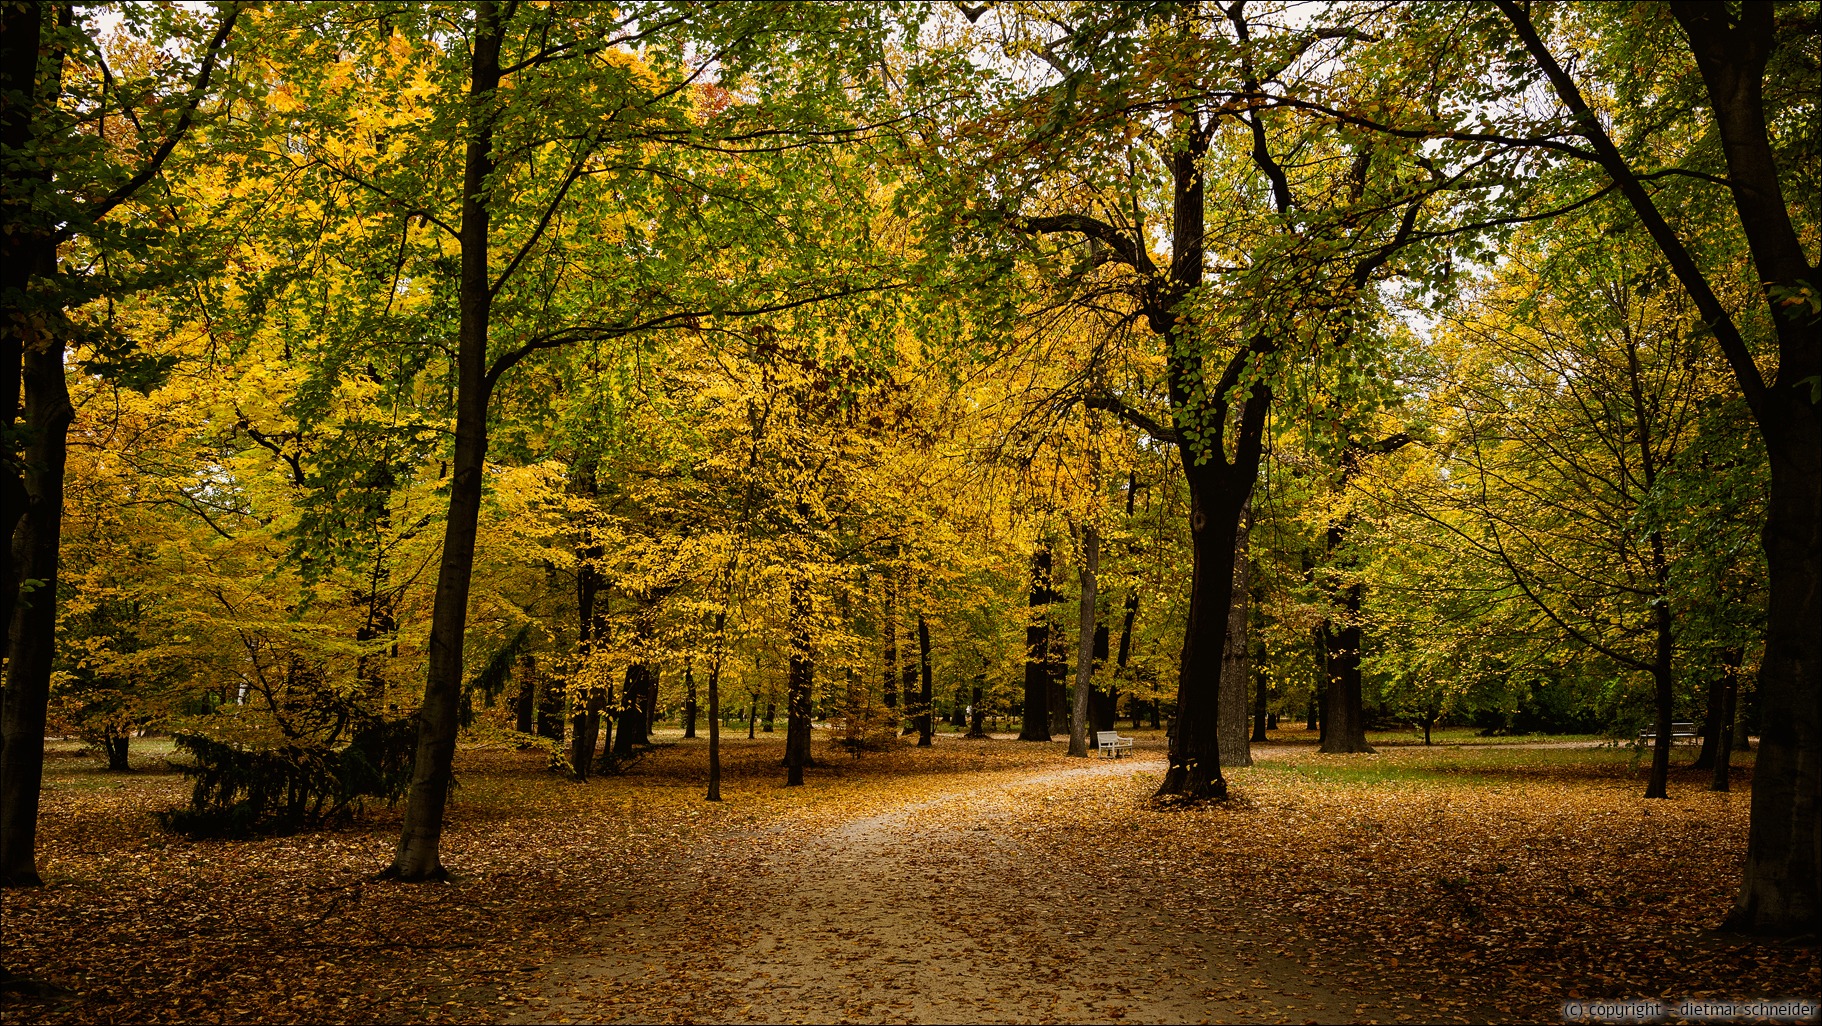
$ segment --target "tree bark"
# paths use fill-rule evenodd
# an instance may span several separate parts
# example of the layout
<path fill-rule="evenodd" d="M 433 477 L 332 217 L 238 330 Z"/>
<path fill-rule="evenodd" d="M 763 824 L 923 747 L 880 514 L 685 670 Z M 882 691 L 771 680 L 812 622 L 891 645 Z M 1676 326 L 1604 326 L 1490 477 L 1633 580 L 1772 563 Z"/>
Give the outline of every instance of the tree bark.
<path fill-rule="evenodd" d="M 1344 618 L 1340 625 L 1328 624 L 1321 629 L 1326 680 L 1324 712 L 1320 726 L 1322 740 L 1320 750 L 1326 753 L 1371 753 L 1374 749 L 1366 742 L 1360 661 L 1361 632 L 1354 618 L 1358 613 L 1361 588 L 1356 584 L 1342 589 L 1340 607 Z"/>
<path fill-rule="evenodd" d="M 1049 727 L 1049 677 L 1048 668 L 1050 644 L 1048 615 L 1045 610 L 1051 600 L 1050 577 L 1052 556 L 1048 547 L 1040 547 L 1032 555 L 1027 633 L 1022 724 L 1018 740 L 1048 742 L 1051 738 Z"/>
<path fill-rule="evenodd" d="M 686 664 L 685 675 L 686 698 L 683 712 L 684 724 L 684 739 L 696 739 L 696 723 L 698 714 L 697 699 L 697 689 L 693 677 L 693 669 Z"/>
<path fill-rule="evenodd" d="M 1220 749 L 1224 766 L 1231 767 L 1252 765 L 1248 716 L 1252 697 L 1249 692 L 1250 673 L 1249 630 L 1251 587 L 1250 561 L 1248 555 L 1250 531 L 1250 502 L 1234 538 L 1234 570 L 1226 636 L 1223 646 L 1219 704 Z"/>
<path fill-rule="evenodd" d="M 1779 290 L 1815 289 L 1817 276 L 1790 218 L 1764 112 L 1762 79 L 1776 41 L 1775 5 L 1672 2 L 1670 9 L 1684 30 L 1704 82 L 1728 171 L 1728 182 L 1777 338 L 1777 372 L 1769 388 L 1731 315 L 1565 70 L 1538 35 L 1525 4 L 1497 2 L 1595 151 L 1595 158 L 1634 209 L 1728 359 L 1765 442 L 1771 470 L 1763 542 L 1767 559 L 1767 635 L 1757 691 L 1764 725 L 1755 769 L 1747 853 L 1740 889 L 1724 929 L 1770 936 L 1810 933 L 1822 910 L 1822 633 L 1814 629 L 1822 619 L 1822 411 L 1810 398 L 1810 384 L 1822 375 L 1822 325 L 1798 304 L 1781 303 Z"/>
<path fill-rule="evenodd" d="M 30 437 L 23 458 L 25 507 L 10 539 L 20 593 L 14 601 L 9 634 L 4 707 L 0 715 L 0 832 L 0 886 L 38 886 L 41 882 L 35 863 L 37 821 L 43 769 L 43 745 L 55 641 L 60 544 L 67 431 L 73 416 L 65 379 L 63 340 L 51 332 L 38 332 L 27 341 L 23 358 L 24 422 Z"/>
<path fill-rule="evenodd" d="M 504 29 L 494 0 L 478 0 L 475 14 L 463 180 L 457 360 L 456 430 L 448 515 L 433 607 L 425 697 L 418 714 L 419 734 L 402 830 L 395 858 L 383 876 L 408 881 L 447 880 L 438 853 L 451 777 L 463 665 L 463 649 L 487 444 L 486 413 L 491 385 L 487 376 L 487 351 L 493 296 L 489 268 L 490 218 L 485 191 L 493 168 L 494 99 L 501 77 L 500 53 Z"/>
<path fill-rule="evenodd" d="M 130 772 L 129 751 L 129 736 L 124 733 L 107 735 L 104 739 L 104 746 L 108 764 L 108 772 Z"/>
<path fill-rule="evenodd" d="M 720 662 L 718 658 L 711 668 L 708 686 L 709 769 L 707 791 L 704 799 L 710 801 L 721 801 L 720 786 L 721 770 L 720 749 L 721 715 L 719 686 Z"/>
<path fill-rule="evenodd" d="M 1723 723 L 1722 717 L 1725 704 L 1726 674 L 1724 670 L 1711 677 L 1707 691 L 1703 723 L 1701 733 L 1701 748 L 1697 758 L 1691 765 L 1691 769 L 1712 769 Z"/>
<path fill-rule="evenodd" d="M 530 654 L 520 656 L 517 666 L 519 691 L 515 704 L 515 731 L 526 734 L 533 732 L 536 707 L 536 693 L 535 664 Z"/>
<path fill-rule="evenodd" d="M 810 599 L 808 583 L 799 579 L 791 582 L 790 653 L 787 704 L 787 729 L 786 750 L 787 786 L 800 786 L 804 780 L 804 770 L 811 760 L 811 698 L 814 670 Z"/>
<path fill-rule="evenodd" d="M 49 282 L 56 274 L 56 244 L 49 227 L 31 219 L 37 190 L 51 187 L 47 165 L 40 174 L 18 174 L 2 186 L 8 206 L 0 280 L 10 304 L 0 322 L 7 390 L 5 466 L 1 523 L 7 530 L 0 542 L 0 612 L 8 629 L 4 691 L 0 693 L 0 886 L 37 886 L 42 882 L 36 868 L 36 831 L 43 771 L 43 741 L 55 644 L 56 608 L 67 431 L 74 414 L 67 394 L 60 310 L 33 309 L 50 303 L 31 295 L 33 281 Z M 50 54 L 50 71 L 42 81 L 39 76 L 45 4 L 29 3 L 0 11 L 0 73 L 6 93 L 26 101 L 5 106 L 0 138 L 7 156 L 26 154 L 37 133 L 37 109 L 58 99 L 63 62 L 61 49 Z M 20 434 L 24 452 L 13 449 Z"/>
<path fill-rule="evenodd" d="M 1082 532 L 1083 544 L 1083 562 L 1078 571 L 1080 589 L 1077 666 L 1070 727 L 1069 756 L 1086 758 L 1089 754 L 1088 738 L 1090 707 L 1090 693 L 1092 689 L 1100 538 L 1098 530 L 1092 525 L 1084 525 Z"/>
<path fill-rule="evenodd" d="M 917 718 L 918 747 L 930 747 L 933 743 L 933 676 L 931 656 L 931 644 L 928 623 L 923 613 L 918 614 L 918 632 L 920 656 L 919 667 L 921 678 Z"/>
<path fill-rule="evenodd" d="M 884 614 L 882 620 L 882 636 L 884 644 L 884 673 L 882 691 L 882 699 L 886 710 L 885 723 L 888 729 L 898 728 L 898 694 L 899 682 L 897 641 L 895 581 L 890 573 L 884 575 Z"/>

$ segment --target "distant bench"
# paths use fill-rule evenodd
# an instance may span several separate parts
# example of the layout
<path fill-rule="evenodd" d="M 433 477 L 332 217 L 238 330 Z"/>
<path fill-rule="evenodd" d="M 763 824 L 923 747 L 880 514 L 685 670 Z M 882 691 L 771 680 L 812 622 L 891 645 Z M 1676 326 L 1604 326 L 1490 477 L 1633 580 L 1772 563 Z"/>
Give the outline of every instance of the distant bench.
<path fill-rule="evenodd" d="M 1113 731 L 1096 732 L 1097 751 L 1103 755 L 1117 758 L 1123 753 L 1132 751 L 1134 738 L 1124 737 Z"/>
<path fill-rule="evenodd" d="M 1699 736 L 1693 722 L 1673 722 L 1671 726 L 1671 736 L 1673 741 L 1678 738 L 1694 738 Z M 1638 738 L 1639 742 L 1655 741 L 1657 736 L 1655 728 L 1651 728 L 1639 731 Z"/>

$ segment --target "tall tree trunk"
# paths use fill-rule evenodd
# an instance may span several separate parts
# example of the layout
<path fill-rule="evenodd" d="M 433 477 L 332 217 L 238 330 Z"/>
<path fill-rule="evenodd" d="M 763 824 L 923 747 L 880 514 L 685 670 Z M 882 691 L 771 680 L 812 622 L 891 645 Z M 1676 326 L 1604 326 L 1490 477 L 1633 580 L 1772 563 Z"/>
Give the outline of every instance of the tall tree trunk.
<path fill-rule="evenodd" d="M 1366 742 L 1360 661 L 1361 632 L 1356 620 L 1361 593 L 1358 585 L 1351 585 L 1342 591 L 1340 606 L 1342 617 L 1340 624 L 1326 624 L 1322 629 L 1326 683 L 1324 710 L 1321 725 L 1321 751 L 1327 753 L 1370 753 L 1374 749 Z"/>
<path fill-rule="evenodd" d="M 35 863 L 36 830 L 43 769 L 43 746 L 55 640 L 60 543 L 67 431 L 73 416 L 66 383 L 63 340 L 52 332 L 39 331 L 27 340 L 23 356 L 24 422 L 29 438 L 23 458 L 24 510 L 10 538 L 19 595 L 13 602 L 0 733 L 5 745 L 0 750 L 0 886 L 38 886 L 41 882 Z"/>
<path fill-rule="evenodd" d="M 1723 724 L 1722 716 L 1725 703 L 1725 692 L 1727 685 L 1727 674 L 1724 670 L 1713 675 L 1708 685 L 1701 735 L 1701 747 L 1697 758 L 1691 765 L 1691 769 L 1712 769 L 1715 755 L 1718 748 Z"/>
<path fill-rule="evenodd" d="M 1048 668 L 1050 644 L 1048 615 L 1045 609 L 1051 600 L 1050 577 L 1052 556 L 1048 547 L 1039 547 L 1032 556 L 1027 633 L 1022 725 L 1018 740 L 1048 742 L 1051 738 L 1049 727 L 1049 677 Z"/>
<path fill-rule="evenodd" d="M 1178 692 L 1168 767 L 1158 790 L 1158 795 L 1220 800 L 1226 798 L 1226 782 L 1221 769 L 1219 706 L 1224 655 L 1229 633 L 1235 566 L 1235 541 L 1251 480 L 1249 472 L 1243 484 L 1214 466 L 1194 466 L 1187 455 L 1184 468 L 1191 481 L 1191 526 L 1193 558 L 1190 606 L 1180 664 Z"/>
<path fill-rule="evenodd" d="M 882 699 L 886 710 L 885 724 L 889 730 L 899 725 L 898 708 L 898 695 L 899 683 L 896 615 L 896 582 L 891 573 L 883 574 L 884 588 L 884 612 L 882 620 L 882 636 L 884 644 L 884 673 L 882 691 Z"/>
<path fill-rule="evenodd" d="M 1734 738 L 1734 722 L 1737 700 L 1740 669 L 1744 654 L 1739 647 L 1730 647 L 1723 652 L 1723 662 L 1721 707 L 1716 722 L 1716 750 L 1713 763 L 1710 790 L 1723 792 L 1730 791 L 1731 758 Z"/>
<path fill-rule="evenodd" d="M 1201 163 L 1212 129 L 1183 114 L 1178 127 L 1185 144 L 1170 157 L 1174 185 L 1170 287 L 1148 294 L 1145 314 L 1152 329 L 1165 340 L 1167 374 L 1173 417 L 1180 427 L 1193 426 L 1195 437 L 1179 436 L 1177 449 L 1191 499 L 1190 517 L 1192 562 L 1191 588 L 1167 768 L 1156 795 L 1217 800 L 1226 798 L 1226 782 L 1221 772 L 1220 725 L 1221 678 L 1233 607 L 1236 542 L 1262 457 L 1265 416 L 1273 394 L 1266 382 L 1253 382 L 1244 392 L 1239 384 L 1247 369 L 1277 347 L 1271 336 L 1254 335 L 1217 376 L 1205 363 L 1201 334 L 1182 318 L 1186 297 L 1203 285 L 1205 216 Z M 1255 161 L 1268 163 L 1261 139 L 1255 150 Z M 1228 452 L 1230 419 L 1236 422 L 1231 457 Z"/>
<path fill-rule="evenodd" d="M 1250 502 L 1234 539 L 1234 571 L 1226 637 L 1223 646 L 1219 704 L 1219 737 L 1223 763 L 1227 767 L 1252 766 L 1248 720 L 1252 697 L 1248 686 L 1250 681 L 1249 634 L 1251 579 L 1249 554 Z"/>
<path fill-rule="evenodd" d="M 686 663 L 685 676 L 686 698 L 684 708 L 684 739 L 696 739 L 696 724 L 698 712 L 697 699 L 697 689 L 693 677 L 693 668 Z"/>
<path fill-rule="evenodd" d="M 519 658 L 516 669 L 519 686 L 519 690 L 515 705 L 515 731 L 526 734 L 533 732 L 536 707 L 537 691 L 535 664 L 531 655 L 525 654 Z"/>
<path fill-rule="evenodd" d="M 62 50 L 52 50 L 46 77 L 39 78 L 46 3 L 8 4 L 0 14 L 0 84 L 13 101 L 0 108 L 0 153 L 22 165 L 9 171 L 4 186 L 6 230 L 0 244 L 0 286 L 9 303 L 0 324 L 7 387 L 5 466 L 0 482 L 5 502 L 0 503 L 0 623 L 7 625 L 5 688 L 0 693 L 0 886 L 38 886 L 41 882 L 35 862 L 36 830 L 43 771 L 43 743 L 54 649 L 66 438 L 73 411 L 68 398 L 60 311 L 37 309 L 47 299 L 33 296 L 33 279 L 49 282 L 56 274 L 56 246 L 48 225 L 37 223 L 32 213 L 42 203 L 35 193 L 49 186 L 50 166 L 39 159 L 36 174 L 27 153 L 38 129 L 36 113 L 54 107 L 61 86 Z M 58 11 L 67 25 L 71 7 Z"/>
<path fill-rule="evenodd" d="M 811 763 L 811 698 L 814 670 L 810 599 L 807 581 L 792 580 L 790 595 L 790 648 L 787 705 L 787 729 L 786 750 L 787 786 L 800 786 L 804 780 L 804 768 Z"/>
<path fill-rule="evenodd" d="M 383 875 L 408 882 L 447 879 L 438 855 L 457 733 L 465 632 L 487 445 L 486 416 L 491 383 L 486 374 L 492 295 L 489 265 L 490 227 L 486 193 L 493 167 L 493 102 L 501 77 L 500 54 L 503 30 L 496 2 L 480 0 L 475 8 L 463 181 L 457 360 L 456 427 L 449 506 L 432 614 L 425 695 L 418 714 L 419 732 L 403 825 L 395 858 Z"/>
<path fill-rule="evenodd" d="M 918 616 L 919 660 L 919 669 L 921 677 L 917 719 L 918 747 L 930 747 L 933 743 L 933 677 L 930 634 L 926 617 L 920 612 Z"/>
<path fill-rule="evenodd" d="M 908 655 L 901 671 L 901 690 L 903 715 L 901 736 L 907 736 L 917 731 L 919 718 L 918 701 L 918 665 Z"/>
<path fill-rule="evenodd" d="M 1817 278 L 1785 200 L 1763 102 L 1764 75 L 1777 41 L 1775 5 L 1673 2 L 1669 9 L 1684 29 L 1705 86 L 1728 171 L 1727 180 L 1777 339 L 1777 375 L 1768 387 L 1732 316 L 1566 71 L 1534 29 L 1527 6 L 1511 0 L 1496 1 L 1574 119 L 1576 127 L 1665 257 L 1732 368 L 1765 442 L 1771 470 L 1763 541 L 1767 559 L 1766 639 L 1757 692 L 1764 726 L 1755 769 L 1747 852 L 1740 890 L 1724 928 L 1763 935 L 1808 934 L 1822 913 L 1822 633 L 1814 629 L 1822 619 L 1822 409 L 1810 399 L 1810 383 L 1822 376 L 1822 325 L 1800 303 L 1784 304 L 1780 292 L 1815 288 Z"/>
<path fill-rule="evenodd" d="M 1094 731 L 1110 731 L 1115 730 L 1119 695 L 1119 678 L 1110 673 L 1106 688 L 1096 688 L 1091 691 L 1091 720 Z M 1097 623 L 1093 643 L 1094 664 L 1097 671 L 1109 664 L 1111 633 L 1107 624 Z"/>
<path fill-rule="evenodd" d="M 1046 675 L 1046 702 L 1049 715 L 1048 731 L 1052 735 L 1068 735 L 1070 718 L 1068 637 L 1061 624 L 1053 623 L 1047 628 L 1050 644 L 1045 667 Z"/>
<path fill-rule="evenodd" d="M 725 610 L 718 610 L 716 617 L 716 653 L 710 669 L 708 692 L 709 761 L 707 790 L 705 798 L 709 801 L 720 801 L 721 760 L 720 755 L 721 712 L 719 687 L 722 663 L 721 632 L 725 624 Z"/>
<path fill-rule="evenodd" d="M 571 741 L 570 760 L 573 779 L 585 782 L 588 778 L 594 762 L 595 733 L 589 722 L 589 706 L 593 703 L 580 686 L 571 687 L 570 737 Z M 598 729 L 598 715 L 595 728 Z"/>
<path fill-rule="evenodd" d="M 1077 669 L 1070 726 L 1069 756 L 1086 758 L 1089 754 L 1088 738 L 1090 707 L 1090 694 L 1093 684 L 1094 647 L 1100 540 L 1098 530 L 1092 525 L 1084 525 L 1083 530 L 1083 562 L 1078 572 L 1080 588 Z"/>
<path fill-rule="evenodd" d="M 644 664 L 635 663 L 627 667 L 624 675 L 612 746 L 613 756 L 619 760 L 626 760 L 632 757 L 639 732 L 638 725 L 642 718 L 639 702 L 639 696 L 643 687 Z"/>

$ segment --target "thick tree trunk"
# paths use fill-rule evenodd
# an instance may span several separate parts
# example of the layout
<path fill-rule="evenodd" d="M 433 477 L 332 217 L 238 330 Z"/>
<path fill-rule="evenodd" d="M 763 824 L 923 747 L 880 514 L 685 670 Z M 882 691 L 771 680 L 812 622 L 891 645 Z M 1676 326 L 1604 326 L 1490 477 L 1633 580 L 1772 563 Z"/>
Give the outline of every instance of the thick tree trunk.
<path fill-rule="evenodd" d="M 791 585 L 790 657 L 787 702 L 787 728 L 786 751 L 787 786 L 800 786 L 804 780 L 804 769 L 811 763 L 811 706 L 814 670 L 810 599 L 807 582 L 795 579 Z"/>
<path fill-rule="evenodd" d="M 104 738 L 104 747 L 107 758 L 108 772 L 130 772 L 129 751 L 129 736 L 125 734 L 110 734 Z"/>
<path fill-rule="evenodd" d="M 1499 0 L 1500 7 L 1572 116 L 1583 137 L 1662 252 L 1731 366 L 1759 426 L 1771 464 L 1764 543 L 1767 559 L 1767 630 L 1757 694 L 1764 726 L 1755 770 L 1747 854 L 1740 890 L 1724 928 L 1764 935 L 1810 934 L 1822 910 L 1822 635 L 1815 627 L 1822 619 L 1822 409 L 1810 399 L 1810 383 L 1822 376 L 1822 325 L 1799 303 L 1781 303 L 1779 290 L 1815 289 L 1816 274 L 1786 204 L 1763 102 L 1764 73 L 1777 42 L 1775 5 L 1675 2 L 1669 7 L 1685 32 L 1704 83 L 1728 172 L 1728 183 L 1777 338 L 1777 372 L 1769 388 L 1732 316 L 1566 71 L 1537 33 L 1526 5 Z"/>
<path fill-rule="evenodd" d="M 641 718 L 638 697 L 642 687 L 643 664 L 633 663 L 624 671 L 618 711 L 615 720 L 611 749 L 614 757 L 620 760 L 631 759 L 639 730 L 636 725 Z"/>
<path fill-rule="evenodd" d="M 1369 753 L 1373 750 L 1366 740 L 1360 664 L 1360 630 L 1353 618 L 1357 613 L 1359 601 L 1359 586 L 1351 586 L 1344 591 L 1343 618 L 1340 626 L 1328 625 L 1322 631 L 1325 659 L 1324 670 L 1326 675 L 1325 706 L 1321 724 L 1321 751 L 1327 753 Z"/>
<path fill-rule="evenodd" d="M 449 506 L 432 614 L 425 695 L 418 714 L 419 732 L 403 825 L 395 858 L 383 875 L 408 882 L 447 879 L 438 852 L 452 772 L 463 667 L 463 650 L 479 511 L 483 494 L 488 402 L 487 356 L 492 297 L 489 263 L 490 228 L 486 192 L 493 169 L 492 101 L 501 78 L 502 27 L 496 2 L 481 0 L 476 6 L 471 60 L 470 105 L 465 151 L 460 239 L 461 277 L 457 298 L 459 313 L 455 438 Z"/>
<path fill-rule="evenodd" d="M 686 698 L 683 711 L 684 727 L 684 739 L 693 739 L 697 737 L 696 730 L 696 723 L 698 714 L 697 697 L 697 689 L 693 677 L 693 669 L 686 664 L 685 676 Z"/>
<path fill-rule="evenodd" d="M 37 112 L 54 108 L 61 81 L 62 50 L 52 50 L 50 74 L 40 80 L 47 4 L 27 3 L 0 8 L 0 90 L 23 101 L 0 105 L 0 155 L 22 162 L 0 181 L 5 231 L 0 233 L 0 294 L 9 302 L 0 315 L 0 368 L 6 387 L 4 470 L 0 475 L 0 608 L 0 622 L 7 629 L 4 689 L 0 691 L 0 886 L 36 886 L 35 840 L 43 766 L 43 738 L 53 657 L 65 442 L 72 415 L 63 374 L 63 340 L 54 336 L 61 320 L 33 307 L 32 280 L 52 278 L 56 271 L 56 247 L 33 215 L 39 208 L 38 190 L 49 187 L 50 164 L 26 155 L 34 140 Z M 60 11 L 66 24 L 72 6 Z"/>
<path fill-rule="evenodd" d="M 919 659 L 919 668 L 921 683 L 918 700 L 917 727 L 919 747 L 930 747 L 933 743 L 933 678 L 930 635 L 927 620 L 921 612 L 918 617 Z"/>
<path fill-rule="evenodd" d="M 1018 741 L 1050 741 L 1049 685 L 1050 631 L 1046 608 L 1050 600 L 1051 553 L 1047 547 L 1039 547 L 1032 556 L 1027 634 L 1022 723 Z"/>
<path fill-rule="evenodd" d="M 43 769 L 43 746 L 55 640 L 60 543 L 67 431 L 73 417 L 66 382 L 62 339 L 40 332 L 27 340 L 23 356 L 24 423 L 29 437 L 23 459 L 24 509 L 11 538 L 13 563 L 20 585 L 10 625 L 3 706 L 0 716 L 0 854 L 0 886 L 38 886 L 41 882 L 35 863 L 36 830 Z"/>
<path fill-rule="evenodd" d="M 1157 795 L 1219 800 L 1226 798 L 1226 781 L 1222 774 L 1219 729 L 1221 678 L 1234 590 L 1235 540 L 1257 460 L 1242 475 L 1206 465 L 1196 467 L 1186 455 L 1186 476 L 1190 478 L 1192 551 L 1193 559 L 1190 608 L 1186 625 L 1168 766 Z"/>
<path fill-rule="evenodd" d="M 1106 688 L 1091 688 L 1091 722 L 1095 731 L 1110 731 L 1115 730 L 1119 695 L 1119 677 L 1110 673 Z M 1107 624 L 1097 623 L 1093 640 L 1093 664 L 1097 672 L 1109 664 L 1111 633 Z"/>
<path fill-rule="evenodd" d="M 1068 752 L 1070 756 L 1086 758 L 1089 754 L 1088 740 L 1090 708 L 1090 695 L 1093 685 L 1093 671 L 1100 534 L 1093 525 L 1085 525 L 1082 531 L 1083 543 L 1083 562 L 1078 571 L 1080 591 L 1079 610 L 1077 668 L 1071 715 Z"/>
<path fill-rule="evenodd" d="M 1751 817 L 1744 880 L 1726 928 L 1768 935 L 1794 935 L 1813 931 L 1822 911 L 1822 808 L 1822 637 L 1822 568 L 1817 565 L 1822 542 L 1822 411 L 1798 394 L 1799 386 L 1786 385 L 1775 399 L 1778 441 L 1766 430 L 1772 466 L 1767 522 L 1764 532 L 1768 583 L 1766 640 L 1756 692 L 1760 738 L 1753 771 Z"/>
<path fill-rule="evenodd" d="M 1250 688 L 1249 630 L 1251 577 L 1249 556 L 1250 504 L 1242 518 L 1234 540 L 1234 572 L 1226 636 L 1223 646 L 1219 706 L 1219 739 L 1223 765 L 1227 767 L 1252 766 L 1248 717 L 1252 699 Z"/>

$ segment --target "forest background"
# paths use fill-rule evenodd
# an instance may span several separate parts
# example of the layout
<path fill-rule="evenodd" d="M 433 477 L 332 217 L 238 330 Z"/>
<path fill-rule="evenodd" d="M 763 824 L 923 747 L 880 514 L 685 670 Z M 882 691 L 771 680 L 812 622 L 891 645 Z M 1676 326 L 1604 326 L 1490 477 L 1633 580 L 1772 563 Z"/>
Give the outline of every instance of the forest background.
<path fill-rule="evenodd" d="M 379 797 L 406 802 L 394 877 L 440 878 L 439 843 L 457 746 L 543 746 L 554 770 L 585 778 L 636 759 L 660 718 L 709 733 L 784 720 L 787 782 L 801 783 L 816 735 L 863 753 L 952 727 L 1069 735 L 1077 753 L 1120 715 L 1172 727 L 1162 798 L 1215 799 L 1274 717 L 1318 723 L 1326 752 L 1364 751 L 1369 722 L 1655 734 L 1647 796 L 1665 796 L 1673 722 L 1697 720 L 1722 788 L 1731 744 L 1759 737 L 1748 858 L 1731 926 L 1778 935 L 1811 928 L 1818 876 L 1818 520 L 1820 516 L 1816 4 L 339 4 L 87 5 L 6 2 L 0 32 L 7 370 L 5 616 L 10 626 L 0 769 L 0 877 L 32 885 L 45 732 L 89 737 L 123 769 L 135 735 L 170 731 L 198 766 L 196 798 L 169 825 L 200 834 L 316 826 Z"/>

